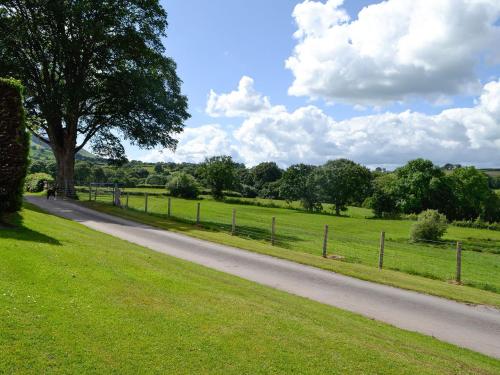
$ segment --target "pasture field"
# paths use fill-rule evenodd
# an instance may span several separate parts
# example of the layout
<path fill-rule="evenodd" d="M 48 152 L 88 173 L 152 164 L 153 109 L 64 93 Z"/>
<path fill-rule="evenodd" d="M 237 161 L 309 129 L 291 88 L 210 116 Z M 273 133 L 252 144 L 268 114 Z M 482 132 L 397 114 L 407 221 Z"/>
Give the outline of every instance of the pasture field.
<path fill-rule="evenodd" d="M 117 373 L 121 374 L 150 373 L 262 374 L 277 373 L 330 374 L 356 373 L 403 374 L 494 374 L 500 372 L 500 361 L 418 334 L 405 331 L 344 311 L 291 295 L 161 254 L 89 229 L 77 223 L 49 215 L 27 204 L 20 216 L 13 219 L 19 227 L 0 228 L 0 373 L 18 374 L 63 373 Z"/>
<path fill-rule="evenodd" d="M 190 200 L 171 198 L 171 218 L 167 218 L 168 197 L 148 196 L 148 214 L 144 214 L 145 198 L 129 195 L 129 209 L 117 209 L 111 206 L 111 196 L 98 196 L 98 202 L 82 202 L 95 208 L 165 228 L 183 231 L 190 235 L 280 257 L 366 279 L 474 303 L 485 303 L 500 306 L 500 232 L 450 226 L 443 243 L 410 243 L 408 239 L 412 222 L 401 220 L 381 220 L 368 218 L 371 211 L 360 208 L 350 208 L 346 217 L 337 217 L 332 215 L 307 213 L 303 211 L 224 203 L 210 199 Z M 463 241 L 462 266 L 462 283 L 469 287 L 453 285 L 456 272 L 456 241 Z M 379 256 L 379 240 L 381 230 L 386 232 L 384 272 L 377 270 Z M 328 255 L 337 259 L 322 259 L 323 236 L 325 223 L 329 225 L 328 242 Z M 232 209 L 236 209 L 236 233 L 231 237 Z M 200 205 L 201 228 L 194 226 L 198 202 Z M 271 246 L 271 224 L 275 216 L 275 246 Z"/>

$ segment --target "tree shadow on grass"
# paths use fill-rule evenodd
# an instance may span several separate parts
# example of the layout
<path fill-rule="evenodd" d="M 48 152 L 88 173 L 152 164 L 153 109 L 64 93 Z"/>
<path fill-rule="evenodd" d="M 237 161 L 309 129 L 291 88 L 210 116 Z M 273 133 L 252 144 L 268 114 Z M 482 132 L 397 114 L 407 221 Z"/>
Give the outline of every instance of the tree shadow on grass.
<path fill-rule="evenodd" d="M 22 216 L 18 213 L 13 213 L 4 218 L 4 220 L 0 220 L 0 240 L 4 239 L 33 242 L 51 244 L 60 246 L 61 244 L 58 240 L 39 232 L 33 230 L 24 226 Z"/>

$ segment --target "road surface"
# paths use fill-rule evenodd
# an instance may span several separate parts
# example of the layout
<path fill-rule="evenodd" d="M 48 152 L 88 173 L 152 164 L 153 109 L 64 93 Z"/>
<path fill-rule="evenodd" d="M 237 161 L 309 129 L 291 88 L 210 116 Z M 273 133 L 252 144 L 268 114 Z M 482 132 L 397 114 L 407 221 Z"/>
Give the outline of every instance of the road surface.
<path fill-rule="evenodd" d="M 485 306 L 471 306 L 449 300 L 361 280 L 289 261 L 205 241 L 97 212 L 77 204 L 61 200 L 53 201 L 38 197 L 27 197 L 28 201 L 51 213 L 76 221 L 88 227 L 163 253 L 195 263 L 319 302 L 347 310 L 408 330 L 422 333 L 500 359 L 500 310 Z"/>

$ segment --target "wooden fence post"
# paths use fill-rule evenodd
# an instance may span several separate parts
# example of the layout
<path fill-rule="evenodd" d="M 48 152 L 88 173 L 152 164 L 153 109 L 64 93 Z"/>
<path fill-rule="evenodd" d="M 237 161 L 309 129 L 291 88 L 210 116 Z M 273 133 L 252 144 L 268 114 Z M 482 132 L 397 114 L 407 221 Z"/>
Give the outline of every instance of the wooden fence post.
<path fill-rule="evenodd" d="M 200 205 L 201 205 L 199 201 L 197 204 L 196 222 L 196 224 L 199 225 L 200 223 Z"/>
<path fill-rule="evenodd" d="M 145 204 L 144 209 L 146 214 L 148 211 L 148 193 L 145 193 Z"/>
<path fill-rule="evenodd" d="M 232 227 L 231 234 L 234 235 L 235 235 L 236 229 L 236 209 L 233 208 L 232 213 Z"/>
<path fill-rule="evenodd" d="M 275 244 L 275 228 L 276 218 L 274 217 L 272 217 L 271 235 L 271 243 L 273 247 Z"/>
<path fill-rule="evenodd" d="M 385 245 L 385 232 L 383 231 L 381 232 L 380 241 L 379 260 L 378 268 L 381 269 L 383 268 L 384 255 Z"/>
<path fill-rule="evenodd" d="M 168 197 L 168 203 L 167 214 L 169 218 L 171 215 L 171 197 Z"/>
<path fill-rule="evenodd" d="M 462 244 L 461 242 L 457 242 L 456 263 L 456 281 L 457 283 L 461 283 L 461 270 L 462 250 Z"/>
<path fill-rule="evenodd" d="M 328 225 L 325 225 L 324 232 L 323 249 L 322 255 L 325 259 L 327 257 L 327 253 L 328 237 L 328 232 L 329 228 Z"/>

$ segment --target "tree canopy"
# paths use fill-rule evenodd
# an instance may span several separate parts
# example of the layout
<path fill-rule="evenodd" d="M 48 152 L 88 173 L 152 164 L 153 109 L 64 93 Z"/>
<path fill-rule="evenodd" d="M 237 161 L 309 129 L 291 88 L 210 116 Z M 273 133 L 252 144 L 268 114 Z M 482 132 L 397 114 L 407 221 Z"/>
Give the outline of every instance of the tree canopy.
<path fill-rule="evenodd" d="M 371 184 L 372 175 L 367 168 L 347 159 L 337 159 L 339 160 L 329 161 L 314 172 L 315 180 L 314 184 L 319 190 L 322 201 L 333 204 L 336 215 L 347 208 L 348 203 L 364 199 L 368 195 Z"/>
<path fill-rule="evenodd" d="M 219 199 L 223 198 L 223 191 L 230 189 L 233 187 L 235 180 L 235 171 L 234 164 L 230 156 L 214 156 L 205 160 L 201 167 L 201 174 L 206 184 L 211 190 L 212 194 L 215 199 Z"/>
<path fill-rule="evenodd" d="M 116 2 L 93 0 L 33 0 L 2 0 L 0 4 L 0 75 L 11 76 L 20 80 L 26 87 L 26 105 L 29 117 L 28 126 L 33 134 L 52 148 L 58 164 L 57 184 L 72 195 L 74 180 L 74 155 L 90 141 L 95 154 L 117 160 L 124 159 L 124 149 L 120 141 L 121 137 L 141 147 L 150 148 L 160 145 L 174 150 L 176 143 L 174 135 L 182 131 L 184 122 L 189 116 L 187 109 L 187 98 L 181 94 L 181 82 L 176 73 L 176 63 L 166 55 L 162 40 L 166 36 L 167 14 L 157 0 L 127 0 Z"/>

